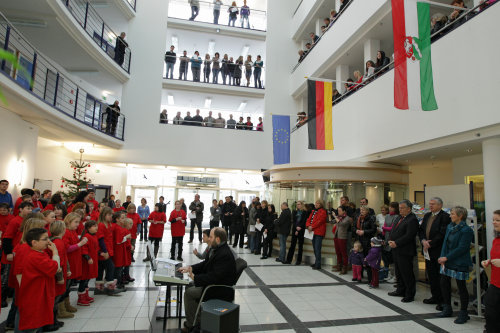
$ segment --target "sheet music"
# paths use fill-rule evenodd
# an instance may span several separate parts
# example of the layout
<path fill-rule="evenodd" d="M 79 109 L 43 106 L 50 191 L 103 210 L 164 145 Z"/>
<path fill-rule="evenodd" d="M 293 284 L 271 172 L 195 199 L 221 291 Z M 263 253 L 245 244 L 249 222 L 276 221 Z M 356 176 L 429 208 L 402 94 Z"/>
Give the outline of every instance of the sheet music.
<path fill-rule="evenodd" d="M 310 230 L 306 229 L 304 235 L 305 238 L 312 240 L 314 235 L 314 232 L 312 231 L 308 231 Z"/>

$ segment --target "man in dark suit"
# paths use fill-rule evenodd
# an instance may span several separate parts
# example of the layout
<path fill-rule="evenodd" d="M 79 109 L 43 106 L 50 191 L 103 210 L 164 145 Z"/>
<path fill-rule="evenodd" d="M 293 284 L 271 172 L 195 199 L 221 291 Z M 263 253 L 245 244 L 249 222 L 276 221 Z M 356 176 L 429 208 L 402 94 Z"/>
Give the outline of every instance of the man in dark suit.
<path fill-rule="evenodd" d="M 159 208 L 159 212 L 167 213 L 166 212 L 166 204 L 164 202 L 164 198 L 165 197 L 161 196 L 159 198 L 159 204 L 158 202 Z"/>
<path fill-rule="evenodd" d="M 389 240 L 389 245 L 392 249 L 393 257 L 395 265 L 395 270 L 397 281 L 397 289 L 389 294 L 391 296 L 402 296 L 402 302 L 407 303 L 413 301 L 416 291 L 416 281 L 413 269 L 413 260 L 416 255 L 416 238 L 419 228 L 418 218 L 412 212 L 412 203 L 405 199 L 399 203 L 400 216 L 400 220 L 396 222 L 392 229 Z"/>
<path fill-rule="evenodd" d="M 436 310 L 442 310 L 441 305 L 443 302 L 440 287 L 440 266 L 437 260 L 440 256 L 442 247 L 448 224 L 451 222 L 449 214 L 442 210 L 443 202 L 441 198 L 435 197 L 430 199 L 429 204 L 430 213 L 425 214 L 421 225 L 419 229 L 419 236 L 424 252 L 428 252 L 430 260 L 425 260 L 427 276 L 429 281 L 431 292 L 431 298 L 425 299 L 422 301 L 426 304 L 437 304 Z"/>
<path fill-rule="evenodd" d="M 194 284 L 187 286 L 184 297 L 184 303 L 186 318 L 182 332 L 189 332 L 191 328 L 195 325 L 194 320 L 195 314 L 204 289 L 210 285 L 222 285 L 233 286 L 236 282 L 236 264 L 234 256 L 227 243 L 227 234 L 223 228 L 218 227 L 211 229 L 209 240 L 212 250 L 209 258 L 195 265 L 179 268 L 179 272 L 188 273 Z M 219 295 L 230 290 L 222 289 L 216 291 Z"/>
<path fill-rule="evenodd" d="M 368 208 L 368 199 L 366 198 L 362 198 L 360 201 L 360 207 L 363 206 L 367 206 Z M 355 214 L 356 220 L 360 213 L 360 208 L 357 208 L 355 212 Z M 371 208 L 369 208 L 369 215 L 371 215 L 375 216 L 375 211 Z"/>

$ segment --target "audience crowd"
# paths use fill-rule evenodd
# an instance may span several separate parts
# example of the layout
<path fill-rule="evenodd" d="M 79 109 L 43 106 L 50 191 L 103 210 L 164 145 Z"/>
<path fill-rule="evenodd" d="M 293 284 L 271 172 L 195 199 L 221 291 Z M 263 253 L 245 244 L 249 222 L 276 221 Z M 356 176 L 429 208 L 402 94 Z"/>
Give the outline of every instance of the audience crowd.
<path fill-rule="evenodd" d="M 189 218 L 190 224 L 189 244 L 193 242 L 196 228 L 199 242 L 211 243 L 211 232 L 201 230 L 205 207 L 197 193 L 189 206 L 181 199 L 176 201 L 174 209 L 169 212 L 162 196 L 151 212 L 145 198 L 137 208 L 129 195 L 123 203 L 112 195 L 98 204 L 93 190 L 81 191 L 76 197 L 63 199 L 61 193 L 52 194 L 51 190 L 23 189 L 19 198 L 14 202 L 8 191 L 8 180 L 0 180 L 0 230 L 2 234 L 2 308 L 11 307 L 3 327 L 20 331 L 55 331 L 64 324 L 57 319 L 73 317 L 78 308 L 71 304 L 69 295 L 75 285 L 78 295 L 77 306 L 90 306 L 95 299 L 89 295 L 89 281 L 95 279 L 94 295 L 115 295 L 126 291 L 125 285 L 135 280 L 129 276 L 137 240 L 151 242 L 155 248 L 143 261 L 151 260 L 150 255 L 157 255 L 167 221 L 171 224 L 172 243 L 169 258 L 182 261 L 183 241 Z M 367 282 L 370 288 L 378 288 L 381 281 L 395 283 L 396 289 L 388 295 L 401 298 L 402 303 L 413 302 L 417 291 L 414 270 L 418 248 L 424 256 L 430 295 L 423 303 L 436 305 L 437 318 L 453 317 L 451 280 L 455 280 L 460 298 L 460 309 L 454 322 L 459 325 L 468 321 L 469 295 L 466 284 L 473 266 L 470 251 L 474 233 L 466 222 L 468 211 L 462 207 L 453 207 L 448 215 L 443 209 L 443 201 L 436 196 L 429 200 L 429 212 L 424 215 L 421 224 L 412 210 L 412 204 L 408 199 L 382 206 L 380 215 L 368 206 L 368 199 L 362 197 L 359 208 L 344 195 L 336 209 L 319 198 L 313 205 L 299 200 L 290 208 L 286 202 L 281 204 L 279 215 L 274 205 L 257 197 L 247 204 L 244 200 L 237 204 L 230 195 L 223 200 L 213 200 L 210 209 L 210 229 L 221 226 L 228 234 L 227 245 L 247 249 L 264 260 L 273 257 L 273 238 L 279 238 L 279 248 L 276 261 L 285 264 L 302 265 L 304 240 L 311 239 L 314 252 L 311 268 L 315 270 L 321 269 L 325 258 L 322 249 L 328 227 L 333 229 L 335 252 L 333 271 L 343 276 L 352 270 L 352 282 Z M 498 332 L 500 327 L 500 211 L 495 211 L 493 217 L 495 237 L 491 251 L 491 258 L 480 263 L 486 269 L 491 269 L 490 284 L 484 299 L 486 310 L 486 332 Z M 201 260 L 210 256 L 209 246 L 203 253 L 194 252 Z M 287 253 L 287 240 L 290 235 L 291 241 Z"/>
<path fill-rule="evenodd" d="M 254 87 L 261 89 L 263 88 L 261 77 L 264 62 L 259 54 L 254 61 L 251 55 L 247 55 L 245 60 L 242 55 L 235 59 L 226 54 L 221 58 L 220 53 L 216 51 L 213 57 L 207 53 L 204 58 L 200 57 L 199 51 L 195 51 L 192 57 L 189 57 L 186 50 L 183 51 L 183 55 L 178 58 L 175 51 L 175 47 L 173 44 L 165 54 L 166 71 L 165 78 L 174 79 L 174 66 L 179 60 L 179 71 L 178 80 L 187 80 L 187 76 L 191 67 L 192 82 L 200 82 L 202 75 L 204 83 L 208 83 L 219 84 L 219 74 L 223 85 L 241 86 L 241 81 L 243 74 L 246 80 L 246 86 L 250 88 L 251 79 L 253 75 Z"/>
<path fill-rule="evenodd" d="M 174 125 L 199 126 L 206 127 L 222 128 L 242 130 L 250 130 L 263 131 L 263 121 L 262 117 L 258 117 L 258 123 L 254 126 L 250 116 L 246 117 L 246 122 L 243 116 L 239 116 L 239 121 L 234 120 L 232 114 L 229 115 L 229 119 L 227 121 L 223 118 L 221 113 L 219 111 L 217 119 L 212 116 L 212 111 L 209 111 L 208 116 L 204 118 L 200 115 L 200 110 L 196 109 L 196 115 L 192 116 L 188 110 L 184 119 L 181 115 L 181 112 L 177 112 L 176 116 L 171 120 Z M 167 111 L 165 108 L 160 114 L 160 123 L 168 124 L 169 122 Z"/>

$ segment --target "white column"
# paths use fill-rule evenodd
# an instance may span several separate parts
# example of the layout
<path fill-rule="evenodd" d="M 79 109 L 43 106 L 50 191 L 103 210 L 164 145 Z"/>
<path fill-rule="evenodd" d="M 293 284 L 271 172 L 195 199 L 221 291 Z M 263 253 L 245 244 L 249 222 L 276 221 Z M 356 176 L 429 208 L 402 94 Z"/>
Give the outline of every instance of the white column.
<path fill-rule="evenodd" d="M 341 2 L 340 0 L 335 0 L 335 9 L 337 12 L 338 13 L 340 8 Z"/>
<path fill-rule="evenodd" d="M 484 140 L 482 144 L 483 156 L 484 189 L 485 197 L 486 225 L 487 253 L 489 258 L 491 246 L 493 239 L 493 226 L 491 222 L 492 220 L 493 211 L 500 209 L 500 138 Z"/>
<path fill-rule="evenodd" d="M 315 31 L 316 35 L 320 36 L 322 35 L 321 26 L 325 25 L 324 24 L 323 20 L 325 19 L 323 18 L 319 18 L 316 20 Z M 308 32 L 308 33 L 309 34 L 311 31 Z"/>
<path fill-rule="evenodd" d="M 371 60 L 375 62 L 376 62 L 376 59 L 377 53 L 380 49 L 380 40 L 369 39 L 364 42 L 364 63 L 365 65 L 367 61 Z"/>
<path fill-rule="evenodd" d="M 336 84 L 336 88 L 341 94 L 345 92 L 344 87 L 344 83 L 339 81 L 346 81 L 349 77 L 349 66 L 347 65 L 338 65 L 336 68 L 336 80 L 337 80 Z"/>

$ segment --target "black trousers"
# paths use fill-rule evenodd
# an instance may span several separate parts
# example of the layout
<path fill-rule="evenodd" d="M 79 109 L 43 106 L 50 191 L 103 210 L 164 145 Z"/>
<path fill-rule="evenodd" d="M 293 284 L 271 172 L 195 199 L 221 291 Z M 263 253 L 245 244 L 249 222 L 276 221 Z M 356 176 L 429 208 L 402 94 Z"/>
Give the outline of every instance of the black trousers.
<path fill-rule="evenodd" d="M 198 219 L 191 219 L 190 232 L 190 241 L 193 241 L 194 237 L 194 227 L 196 226 L 198 230 L 198 236 L 200 243 L 202 240 L 202 219 Z"/>
<path fill-rule="evenodd" d="M 440 265 L 437 261 L 438 258 L 431 257 L 431 260 L 425 260 L 427 276 L 431 290 L 431 294 L 432 298 L 438 302 L 437 304 L 442 304 L 443 302 L 442 294 L 440 288 Z"/>
<path fill-rule="evenodd" d="M 242 248 L 243 248 L 244 243 L 244 239 L 245 233 L 235 233 L 234 236 L 234 240 L 233 247 L 236 247 L 238 244 L 238 240 L 239 242 L 239 247 Z"/>
<path fill-rule="evenodd" d="M 177 257 L 179 258 L 182 257 L 183 245 L 183 236 L 180 236 L 176 237 L 172 237 L 172 241 L 171 248 L 170 253 L 171 251 L 171 258 L 175 258 L 175 253 L 176 243 L 178 248 L 178 253 Z"/>
<path fill-rule="evenodd" d="M 255 252 L 259 254 L 261 253 L 262 245 L 262 241 L 263 235 L 261 231 L 256 230 L 255 241 Z"/>
<path fill-rule="evenodd" d="M 296 262 L 301 264 L 302 258 L 303 249 L 304 237 L 304 231 L 301 230 L 298 234 L 299 235 L 295 235 L 295 232 L 292 233 L 291 243 L 286 260 L 287 262 L 291 262 L 293 259 L 294 254 L 296 246 L 298 242 L 298 250 Z"/>
<path fill-rule="evenodd" d="M 273 232 L 269 232 L 268 231 L 267 236 L 262 242 L 263 247 L 262 252 L 262 256 L 272 257 L 272 252 L 273 246 L 272 244 L 274 236 Z"/>
<path fill-rule="evenodd" d="M 140 240 L 142 241 L 144 238 L 147 242 L 148 236 L 148 231 L 147 233 L 148 225 L 148 221 L 146 220 L 144 220 L 142 224 L 141 230 L 140 233 Z"/>
<path fill-rule="evenodd" d="M 105 260 L 99 260 L 98 263 L 98 276 L 96 280 L 99 281 L 103 281 L 104 273 L 105 270 L 106 272 L 106 282 L 110 282 L 114 280 L 114 268 L 115 270 L 114 264 L 111 257 Z"/>
<path fill-rule="evenodd" d="M 451 305 L 451 277 L 445 275 L 441 275 L 440 285 L 442 294 L 443 304 Z M 469 295 L 467 289 L 465 280 L 456 280 L 457 285 L 460 298 L 461 310 L 467 310 L 469 301 Z"/>
<path fill-rule="evenodd" d="M 490 284 L 486 293 L 484 297 L 484 303 L 486 308 L 485 311 L 485 316 L 486 322 L 485 329 L 487 333 L 495 333 L 500 332 L 500 288 Z"/>
<path fill-rule="evenodd" d="M 392 252 L 395 265 L 395 272 L 397 280 L 397 292 L 402 294 L 406 297 L 413 298 L 416 292 L 416 281 L 413 269 L 413 256 L 402 255 L 393 250 Z"/>
<path fill-rule="evenodd" d="M 154 255 L 156 259 L 159 249 L 159 244 L 162 239 L 163 238 L 151 238 L 150 236 L 149 241 L 152 243 L 150 244 L 154 244 Z"/>

